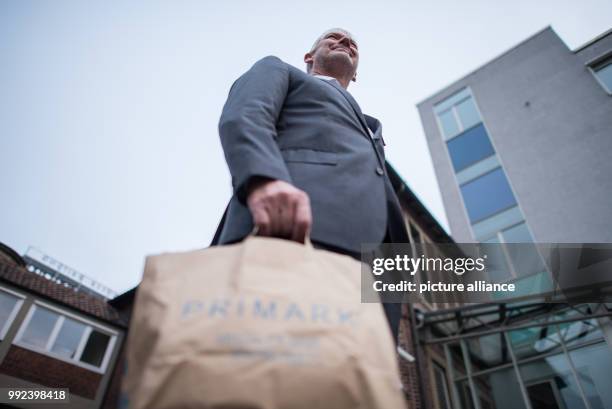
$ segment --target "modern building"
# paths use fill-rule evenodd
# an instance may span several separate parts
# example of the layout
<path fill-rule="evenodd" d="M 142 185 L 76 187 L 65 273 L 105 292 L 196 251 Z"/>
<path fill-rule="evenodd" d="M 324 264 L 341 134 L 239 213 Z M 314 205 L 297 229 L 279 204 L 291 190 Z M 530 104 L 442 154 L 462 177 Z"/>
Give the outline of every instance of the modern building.
<path fill-rule="evenodd" d="M 509 243 L 612 243 L 612 160 L 612 30 L 571 51 L 550 27 L 543 30 L 423 101 L 418 106 L 453 238 L 458 243 L 500 243 L 499 248 L 510 248 Z M 535 299 L 521 301 L 464 306 L 439 310 L 417 310 L 414 319 L 417 355 L 425 355 L 426 377 L 422 379 L 425 399 L 419 408 L 453 409 L 584 409 L 612 409 L 612 396 L 608 372 L 612 365 L 612 307 L 604 302 L 584 304 L 558 303 L 547 304 Z M 547 272 L 529 275 L 514 269 L 510 259 L 507 280 L 533 287 Z"/>
<path fill-rule="evenodd" d="M 453 238 L 458 242 L 515 242 L 532 241 L 546 243 L 612 242 L 612 213 L 609 208 L 612 195 L 612 53 L 612 30 L 575 50 L 570 50 L 550 27 L 540 32 L 418 104 L 421 118 Z"/>
<path fill-rule="evenodd" d="M 117 310 L 108 304 L 105 297 L 89 289 L 77 288 L 71 280 L 45 263 L 32 264 L 8 247 L 0 243 L 0 387 L 24 390 L 28 388 L 61 388 L 68 391 L 70 400 L 59 403 L 49 399 L 43 403 L 16 403 L 4 406 L 20 408 L 44 404 L 45 407 L 94 409 L 116 407 L 115 402 L 106 406 L 105 401 L 127 330 L 126 322 L 122 320 Z"/>

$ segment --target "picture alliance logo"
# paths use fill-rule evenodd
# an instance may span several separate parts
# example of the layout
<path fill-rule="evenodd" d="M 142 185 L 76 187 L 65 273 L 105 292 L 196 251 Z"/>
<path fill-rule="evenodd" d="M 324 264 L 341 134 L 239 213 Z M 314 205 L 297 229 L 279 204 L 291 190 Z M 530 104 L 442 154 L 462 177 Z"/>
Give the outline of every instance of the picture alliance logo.
<path fill-rule="evenodd" d="M 406 272 L 413 276 L 418 271 L 424 272 L 439 271 L 451 272 L 460 276 L 468 272 L 475 271 L 481 272 L 485 270 L 485 262 L 487 255 L 476 258 L 467 257 L 461 258 L 431 258 L 423 255 L 417 258 L 413 258 L 406 255 L 397 255 L 392 258 L 375 258 L 372 262 L 372 274 L 379 276 L 386 272 L 397 271 L 402 272 Z"/>

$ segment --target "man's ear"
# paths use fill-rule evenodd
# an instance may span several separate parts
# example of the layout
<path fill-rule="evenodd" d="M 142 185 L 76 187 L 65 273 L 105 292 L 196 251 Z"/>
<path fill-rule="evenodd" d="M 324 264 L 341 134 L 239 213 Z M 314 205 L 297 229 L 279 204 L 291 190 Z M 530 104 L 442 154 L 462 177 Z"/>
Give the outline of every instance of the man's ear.
<path fill-rule="evenodd" d="M 358 81 L 357 80 L 357 72 L 356 71 L 353 77 L 352 80 L 354 82 Z"/>
<path fill-rule="evenodd" d="M 313 62 L 313 57 L 311 53 L 306 53 L 304 56 L 304 62 L 307 64 L 312 64 Z"/>

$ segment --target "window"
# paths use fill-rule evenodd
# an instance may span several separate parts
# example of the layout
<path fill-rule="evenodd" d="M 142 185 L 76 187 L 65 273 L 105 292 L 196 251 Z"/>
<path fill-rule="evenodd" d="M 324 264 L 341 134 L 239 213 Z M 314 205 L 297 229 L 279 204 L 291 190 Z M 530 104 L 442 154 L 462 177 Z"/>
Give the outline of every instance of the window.
<path fill-rule="evenodd" d="M 458 125 L 452 108 L 439 114 L 438 116 L 444 135 L 448 138 L 457 134 L 458 134 L 460 129 Z"/>
<path fill-rule="evenodd" d="M 448 140 L 476 125 L 481 123 L 481 119 L 470 91 L 466 88 L 443 101 L 435 106 L 434 111 L 437 116 L 441 131 L 445 140 Z"/>
<path fill-rule="evenodd" d="M 590 67 L 592 71 L 600 83 L 609 94 L 612 94 L 612 54 L 602 61 L 595 64 Z"/>
<path fill-rule="evenodd" d="M 524 218 L 518 206 L 514 206 L 471 226 L 477 240 L 481 242 L 487 241 L 492 236 L 497 236 L 498 232 L 509 227 L 522 222 Z M 496 242 L 501 242 L 499 237 Z"/>
<path fill-rule="evenodd" d="M 524 220 L 521 220 L 519 223 L 509 226 L 498 228 L 494 235 L 485 240 L 480 240 L 484 243 L 498 243 L 502 245 L 487 246 L 488 264 L 492 268 L 489 268 L 489 277 L 496 282 L 503 282 L 513 278 L 530 275 L 546 271 L 546 268 L 537 248 L 533 243 L 532 237 Z M 498 216 L 490 218 L 493 219 Z"/>
<path fill-rule="evenodd" d="M 470 96 L 464 100 L 458 103 L 455 107 L 456 111 L 461 123 L 463 129 L 467 129 L 481 122 L 480 116 L 477 111 L 476 107 L 472 98 Z"/>
<path fill-rule="evenodd" d="M 4 338 L 20 308 L 24 298 L 16 294 L 0 288 L 0 339 L 4 339 Z"/>
<path fill-rule="evenodd" d="M 482 123 L 446 142 L 455 172 L 458 172 L 475 163 L 490 156 L 495 154 L 495 152 L 484 127 Z"/>
<path fill-rule="evenodd" d="M 451 409 L 448 387 L 446 379 L 446 372 L 444 368 L 435 362 L 433 363 L 434 371 L 436 392 L 438 400 L 439 406 L 442 409 Z"/>
<path fill-rule="evenodd" d="M 461 186 L 461 191 L 468 213 L 469 219 L 472 224 L 491 216 L 503 210 L 516 205 L 516 201 L 503 171 L 500 167 Z"/>
<path fill-rule="evenodd" d="M 533 241 L 525 223 L 522 223 L 502 231 L 501 233 L 505 243 L 530 243 Z"/>
<path fill-rule="evenodd" d="M 500 232 L 504 242 L 511 244 L 506 246 L 506 250 L 509 260 L 513 267 L 514 275 L 518 277 L 530 275 L 546 271 L 546 267 L 540 255 L 536 246 L 532 244 L 533 240 L 526 223 L 524 222 L 508 228 Z"/>
<path fill-rule="evenodd" d="M 90 364 L 96 366 L 100 366 L 104 357 L 105 352 L 110 340 L 110 336 L 106 334 L 96 331 L 92 331 L 87 342 L 81 358 L 82 361 Z"/>
<path fill-rule="evenodd" d="M 481 117 L 474 98 L 469 88 L 464 88 L 435 105 L 433 108 L 443 139 L 446 143 L 449 155 L 474 235 L 479 242 L 518 243 L 530 243 L 532 239 L 524 222 L 524 217 L 519 207 Z M 500 269 L 497 278 L 508 276 L 507 269 Z"/>
<path fill-rule="evenodd" d="M 100 327 L 45 306 L 34 304 L 16 337 L 15 344 L 98 372 L 103 372 L 111 353 L 117 334 L 108 329 Z"/>
<path fill-rule="evenodd" d="M 52 352 L 59 354 L 70 359 L 74 359 L 81 339 L 87 326 L 69 318 L 66 318 L 51 349 Z"/>
<path fill-rule="evenodd" d="M 497 235 L 483 242 L 485 245 L 483 248 L 484 252 L 487 256 L 487 271 L 490 281 L 496 283 L 503 283 L 513 278 L 512 272 L 508 262 L 506 254 L 503 248 L 499 243 L 498 237 Z M 486 244 L 491 244 L 490 246 Z"/>
<path fill-rule="evenodd" d="M 37 348 L 45 349 L 52 332 L 56 325 L 59 319 L 59 315 L 53 312 L 43 308 L 35 308 L 29 320 L 29 323 L 20 338 L 22 342 Z"/>

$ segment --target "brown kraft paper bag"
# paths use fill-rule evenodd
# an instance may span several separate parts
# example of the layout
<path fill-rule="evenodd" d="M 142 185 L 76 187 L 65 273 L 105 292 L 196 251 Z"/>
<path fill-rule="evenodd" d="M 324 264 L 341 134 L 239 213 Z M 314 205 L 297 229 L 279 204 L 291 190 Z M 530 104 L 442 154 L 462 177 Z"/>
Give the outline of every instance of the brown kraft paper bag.
<path fill-rule="evenodd" d="M 151 256 L 147 258 L 142 282 L 138 290 L 128 339 L 127 354 L 128 367 L 123 386 L 129 409 L 209 408 L 282 409 L 405 408 L 395 349 L 381 304 L 360 303 L 361 264 L 349 257 L 315 249 L 311 246 L 273 238 L 250 237 L 241 243 L 188 252 Z"/>

